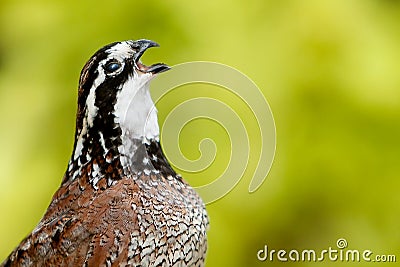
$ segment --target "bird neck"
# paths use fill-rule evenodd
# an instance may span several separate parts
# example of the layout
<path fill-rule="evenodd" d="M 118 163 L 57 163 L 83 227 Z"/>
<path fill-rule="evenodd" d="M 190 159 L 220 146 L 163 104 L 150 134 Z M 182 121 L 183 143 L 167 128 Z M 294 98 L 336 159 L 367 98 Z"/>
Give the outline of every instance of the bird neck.
<path fill-rule="evenodd" d="M 82 136 L 76 141 L 75 150 L 71 157 L 63 182 L 72 181 L 82 178 L 82 182 L 91 184 L 94 189 L 105 188 L 111 186 L 124 177 L 136 179 L 142 175 L 158 174 L 169 175 L 175 175 L 174 171 L 170 166 L 163 153 L 158 138 L 139 138 L 126 132 L 118 138 L 105 138 L 106 133 L 100 132 L 89 131 L 87 135 Z"/>
<path fill-rule="evenodd" d="M 121 91 L 116 98 L 115 111 L 103 114 L 99 108 L 94 117 L 90 117 L 90 108 L 85 118 L 81 128 L 77 129 L 74 149 L 63 182 L 84 179 L 96 189 L 110 186 L 123 177 L 131 177 L 135 179 L 143 174 L 148 175 L 152 174 L 175 175 L 174 171 L 170 166 L 163 153 L 160 145 L 157 113 L 147 89 L 142 91 L 136 91 L 134 95 Z"/>

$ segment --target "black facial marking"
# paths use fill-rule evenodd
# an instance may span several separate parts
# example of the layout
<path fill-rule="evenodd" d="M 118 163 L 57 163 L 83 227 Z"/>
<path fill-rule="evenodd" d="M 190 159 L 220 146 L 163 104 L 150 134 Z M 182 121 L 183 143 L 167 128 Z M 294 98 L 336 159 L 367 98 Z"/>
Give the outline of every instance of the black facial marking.
<path fill-rule="evenodd" d="M 115 125 L 115 115 L 113 114 L 115 107 L 118 92 L 122 89 L 122 87 L 127 81 L 132 74 L 133 70 L 132 64 L 127 61 L 125 65 L 123 70 L 118 74 L 114 76 L 110 76 L 106 77 L 105 81 L 96 89 L 95 94 L 95 106 L 98 108 L 97 115 L 94 120 L 93 124 L 93 128 L 97 131 L 101 131 L 103 133 L 105 140 L 112 140 L 109 138 L 115 138 L 121 136 L 121 129 Z"/>

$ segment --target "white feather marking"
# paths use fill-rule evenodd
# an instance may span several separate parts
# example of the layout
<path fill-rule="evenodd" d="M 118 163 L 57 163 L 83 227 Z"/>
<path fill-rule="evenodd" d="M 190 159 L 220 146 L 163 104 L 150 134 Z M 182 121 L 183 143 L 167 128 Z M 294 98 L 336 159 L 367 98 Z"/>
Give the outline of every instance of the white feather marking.
<path fill-rule="evenodd" d="M 100 143 L 104 151 L 104 156 L 106 155 L 107 151 L 104 138 L 103 134 L 100 130 L 99 132 L 100 138 Z"/>
<path fill-rule="evenodd" d="M 74 167 L 72 163 L 72 160 L 70 160 L 68 166 L 68 172 L 70 172 L 73 168 Z"/>
<path fill-rule="evenodd" d="M 95 90 L 97 86 L 95 84 L 90 90 L 90 91 L 86 101 L 87 111 L 87 116 L 86 116 L 88 121 L 87 121 L 90 127 L 94 126 L 93 125 L 93 121 L 95 117 L 97 114 L 98 109 L 95 105 Z M 96 81 L 100 78 L 97 78 L 95 82 L 96 84 Z"/>
<path fill-rule="evenodd" d="M 92 183 L 94 185 L 96 185 L 98 182 L 100 178 L 100 177 L 97 176 L 93 178 Z"/>
<path fill-rule="evenodd" d="M 81 171 L 79 168 L 78 170 L 74 172 L 72 179 L 73 180 L 75 180 L 78 175 L 81 175 Z"/>
<path fill-rule="evenodd" d="M 98 165 L 98 164 L 95 163 L 91 166 L 93 167 L 91 175 L 93 177 L 97 177 L 100 173 L 100 169 Z"/>
<path fill-rule="evenodd" d="M 81 154 L 81 152 L 83 148 L 83 143 L 84 139 L 81 137 L 79 137 L 77 141 L 75 150 L 74 155 L 74 160 L 76 160 Z"/>

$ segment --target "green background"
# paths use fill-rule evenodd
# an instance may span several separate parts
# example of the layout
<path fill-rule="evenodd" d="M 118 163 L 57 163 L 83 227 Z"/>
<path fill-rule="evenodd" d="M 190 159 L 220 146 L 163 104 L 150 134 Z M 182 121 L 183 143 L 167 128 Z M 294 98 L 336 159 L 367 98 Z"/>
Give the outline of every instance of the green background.
<path fill-rule="evenodd" d="M 346 238 L 349 249 L 370 249 L 376 254 L 394 254 L 400 258 L 400 193 L 400 2 L 395 0 L 283 1 L 177 1 L 37 1 L 17 1 L 1 0 L 0 8 L 0 262 L 33 229 L 43 214 L 60 182 L 72 150 L 79 73 L 86 60 L 99 48 L 107 43 L 120 40 L 145 38 L 157 41 L 162 47 L 145 54 L 144 61 L 149 63 L 163 61 L 171 65 L 195 60 L 214 61 L 232 66 L 250 77 L 263 92 L 274 114 L 277 132 L 277 150 L 272 169 L 265 182 L 255 193 L 249 194 L 247 190 L 253 171 L 247 171 L 237 187 L 225 197 L 207 206 L 211 221 L 207 266 L 332 266 L 333 262 L 307 263 L 258 262 L 256 253 L 266 245 L 271 249 L 320 249 L 335 248 L 337 238 Z M 199 120 L 183 129 L 181 144 L 183 153 L 192 160 L 199 156 L 197 141 L 208 136 L 214 139 L 220 150 L 214 165 L 200 174 L 182 173 L 193 185 L 201 185 L 203 180 L 218 176 L 225 168 L 227 134 L 217 124 Z M 237 100 L 217 89 L 213 91 L 207 86 L 200 86 L 195 91 L 231 103 L 243 117 L 248 113 Z M 164 119 L 171 105 L 191 96 L 177 93 L 170 102 L 158 105 L 160 120 Z M 248 168 L 254 168 L 258 156 L 255 151 Z M 250 137 L 256 128 L 252 122 L 247 122 Z M 349 266 L 349 263 L 336 262 L 334 266 Z M 365 266 L 364 262 L 350 266 Z M 395 266 L 381 263 L 376 266 Z M 259 141 L 251 139 L 253 146 Z"/>

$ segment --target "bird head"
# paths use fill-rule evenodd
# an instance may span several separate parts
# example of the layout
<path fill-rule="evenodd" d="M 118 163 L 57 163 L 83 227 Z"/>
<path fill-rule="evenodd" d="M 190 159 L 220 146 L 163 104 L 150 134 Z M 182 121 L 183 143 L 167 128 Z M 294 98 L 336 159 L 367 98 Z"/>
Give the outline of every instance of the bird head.
<path fill-rule="evenodd" d="M 113 147 L 118 147 L 121 143 L 121 137 L 126 135 L 138 139 L 149 139 L 158 138 L 159 132 L 156 110 L 149 91 L 149 83 L 156 75 L 169 69 L 166 64 L 160 63 L 146 66 L 139 60 L 148 48 L 160 46 L 151 40 L 130 40 L 110 44 L 97 51 L 84 66 L 80 76 L 78 96 L 78 105 L 75 141 L 75 159 L 81 155 L 85 141 L 91 140 L 98 141 L 106 151 Z"/>

